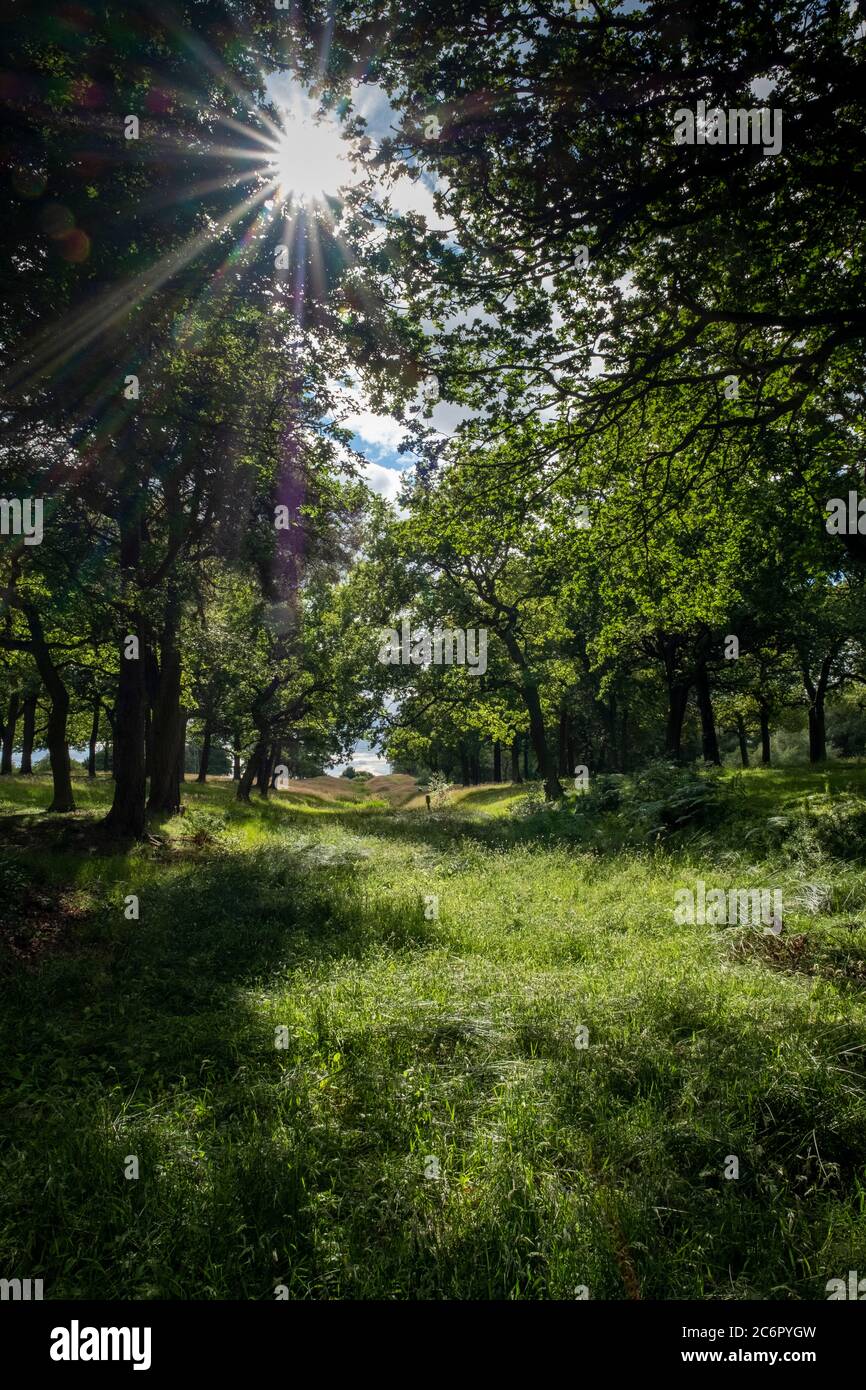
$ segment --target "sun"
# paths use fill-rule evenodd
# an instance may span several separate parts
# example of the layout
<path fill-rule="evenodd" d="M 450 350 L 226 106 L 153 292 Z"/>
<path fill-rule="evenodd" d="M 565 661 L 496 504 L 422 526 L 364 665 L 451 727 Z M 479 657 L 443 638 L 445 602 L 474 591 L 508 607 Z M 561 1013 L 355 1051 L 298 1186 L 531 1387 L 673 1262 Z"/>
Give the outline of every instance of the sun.
<path fill-rule="evenodd" d="M 336 194 L 351 178 L 351 169 L 346 154 L 346 146 L 335 123 L 322 119 L 316 120 L 306 114 L 284 111 L 282 127 L 275 139 L 268 143 L 267 173 L 279 198 L 284 201 L 294 201 L 310 204 Z"/>

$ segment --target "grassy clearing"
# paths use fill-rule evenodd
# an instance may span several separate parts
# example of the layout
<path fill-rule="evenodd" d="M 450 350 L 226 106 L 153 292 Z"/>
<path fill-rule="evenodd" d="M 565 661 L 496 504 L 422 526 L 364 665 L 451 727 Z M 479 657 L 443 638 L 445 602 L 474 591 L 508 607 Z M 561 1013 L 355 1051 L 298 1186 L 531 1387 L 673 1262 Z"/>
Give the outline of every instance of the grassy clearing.
<path fill-rule="evenodd" d="M 862 797 L 866 769 L 842 767 L 825 774 L 753 771 L 738 779 L 725 822 L 657 845 L 623 847 L 615 815 L 582 830 L 566 812 L 518 823 L 501 812 L 524 788 L 475 788 L 447 815 L 381 808 L 381 801 L 300 803 L 288 795 L 238 809 L 229 784 L 187 785 L 192 812 L 160 828 L 160 843 L 112 851 L 93 833 L 93 809 L 109 799 L 109 783 L 77 784 L 83 812 L 65 822 L 33 813 L 47 802 L 47 786 L 3 778 L 0 865 L 3 912 L 3 1180 L 0 1201 L 0 1269 L 44 1280 L 48 1298 L 271 1298 L 280 1283 L 296 1298 L 573 1298 L 583 1284 L 594 1298 L 822 1298 L 826 1279 L 866 1265 L 866 1003 L 866 869 L 837 812 L 850 790 Z M 700 878 L 713 885 L 782 887 L 786 899 L 785 934 L 770 940 L 751 928 L 674 925 L 673 891 Z M 140 921 L 124 918 L 127 895 L 139 896 Z M 739 1157 L 740 1179 L 724 1180 L 727 1155 Z M 124 1179 L 126 1156 L 137 1155 L 141 1177 Z M 425 896 L 438 897 L 438 919 L 425 916 Z"/>

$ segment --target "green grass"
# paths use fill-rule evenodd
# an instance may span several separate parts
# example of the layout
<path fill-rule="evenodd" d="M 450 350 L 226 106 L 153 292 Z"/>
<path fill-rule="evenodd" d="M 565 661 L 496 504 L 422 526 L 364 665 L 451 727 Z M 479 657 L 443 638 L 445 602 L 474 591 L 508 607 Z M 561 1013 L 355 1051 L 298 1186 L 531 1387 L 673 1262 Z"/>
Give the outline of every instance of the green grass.
<path fill-rule="evenodd" d="M 524 785 L 509 784 L 502 786 L 487 786 L 479 788 L 456 789 L 453 795 L 454 803 L 460 806 L 461 810 L 482 810 L 490 815 L 499 816 L 507 815 L 511 807 L 524 796 L 529 788 Z"/>
<path fill-rule="evenodd" d="M 827 773 L 753 770 L 735 783 L 727 822 L 668 843 L 613 851 L 619 830 L 577 839 L 576 817 L 548 815 L 523 824 L 491 813 L 525 789 L 482 790 L 443 815 L 290 801 L 236 808 L 226 784 L 185 787 L 195 812 L 160 828 L 159 843 L 111 851 L 93 832 L 93 808 L 106 805 L 111 784 L 76 782 L 82 814 L 47 819 L 48 783 L 0 782 L 0 910 L 13 948 L 3 954 L 1 1273 L 42 1279 L 49 1298 L 272 1298 L 279 1284 L 294 1298 L 569 1299 L 584 1285 L 593 1299 L 823 1298 L 826 1280 L 866 1266 L 866 875 L 861 850 L 831 858 L 818 835 L 848 784 L 862 796 L 866 768 L 835 767 Z M 713 885 L 783 887 L 788 909 L 779 941 L 749 929 L 674 925 L 674 890 L 700 878 Z M 781 810 L 798 820 L 793 830 L 763 838 L 763 823 Z M 124 898 L 139 896 L 140 920 L 125 919 Z M 727 1155 L 739 1157 L 740 1179 L 723 1178 Z M 140 1178 L 124 1178 L 127 1155 L 138 1156 Z M 425 894 L 438 896 L 438 919 L 425 917 Z"/>

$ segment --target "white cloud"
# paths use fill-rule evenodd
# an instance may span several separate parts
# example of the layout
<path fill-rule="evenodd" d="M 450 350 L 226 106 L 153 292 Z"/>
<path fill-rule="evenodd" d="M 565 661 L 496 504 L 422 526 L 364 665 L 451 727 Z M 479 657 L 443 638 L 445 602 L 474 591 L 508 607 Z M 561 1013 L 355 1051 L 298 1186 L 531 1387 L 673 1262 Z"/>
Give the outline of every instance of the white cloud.
<path fill-rule="evenodd" d="M 403 439 L 403 430 L 399 423 L 392 417 L 385 415 L 377 415 L 368 409 L 361 409 L 341 419 L 340 424 L 359 436 L 364 442 L 383 449 L 396 450 Z"/>
<path fill-rule="evenodd" d="M 392 769 L 390 762 L 371 752 L 359 751 L 357 747 L 352 756 L 351 762 L 357 772 L 365 771 L 375 775 L 389 775 Z M 334 777 L 342 776 L 346 764 L 330 769 L 326 769 L 326 775 Z"/>
<path fill-rule="evenodd" d="M 366 120 L 368 135 L 374 140 L 381 140 L 392 130 L 396 118 L 396 114 L 385 92 L 378 83 L 372 82 L 353 84 L 352 96 L 355 112 Z"/>
<path fill-rule="evenodd" d="M 441 435 L 450 436 L 454 434 L 458 426 L 468 420 L 478 418 L 478 412 L 461 404 L 444 401 L 439 401 L 432 410 L 431 424 Z"/>
<path fill-rule="evenodd" d="M 389 189 L 388 194 L 393 209 L 400 214 L 419 213 L 424 216 L 430 230 L 452 231 L 452 225 L 441 218 L 435 207 L 433 192 L 423 179 L 413 180 L 405 177 L 395 180 Z"/>
<path fill-rule="evenodd" d="M 357 771 L 367 771 L 374 775 L 388 775 L 391 771 L 391 764 L 380 756 L 370 752 L 363 753 L 355 752 L 352 761 Z"/>
<path fill-rule="evenodd" d="M 374 451 L 396 453 L 404 437 L 404 429 L 396 419 L 387 415 L 377 415 L 371 410 L 361 407 L 359 401 L 359 408 L 340 418 L 339 425 L 357 435 L 367 450 Z M 430 425 L 442 435 L 449 436 L 453 434 L 457 426 L 466 420 L 477 417 L 477 412 L 460 404 L 439 400 L 433 407 Z M 420 402 L 423 394 L 419 391 L 415 399 Z"/>
<path fill-rule="evenodd" d="M 368 459 L 363 466 L 362 471 L 368 484 L 373 491 L 383 496 L 390 501 L 395 501 L 401 484 L 402 472 L 394 468 L 389 468 Z"/>

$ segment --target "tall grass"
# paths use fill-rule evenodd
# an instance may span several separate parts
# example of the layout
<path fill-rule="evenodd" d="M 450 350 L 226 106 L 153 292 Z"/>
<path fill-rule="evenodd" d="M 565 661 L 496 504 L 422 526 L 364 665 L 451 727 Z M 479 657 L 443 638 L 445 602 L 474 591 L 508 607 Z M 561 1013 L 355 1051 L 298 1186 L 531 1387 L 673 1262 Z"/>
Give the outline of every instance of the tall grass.
<path fill-rule="evenodd" d="M 815 829 L 847 782 L 862 790 L 862 768 L 821 774 L 749 772 L 738 785 L 735 820 L 663 843 L 622 845 L 614 814 L 579 834 L 566 813 L 518 822 L 458 806 L 447 815 L 274 802 L 238 809 L 227 785 L 186 786 L 197 813 L 159 827 L 158 843 L 112 852 L 94 833 L 89 809 L 67 827 L 32 812 L 47 803 L 45 784 L 3 779 L 0 925 L 3 929 L 1 1274 L 44 1279 L 46 1298 L 272 1298 L 280 1285 L 294 1298 L 569 1299 L 584 1285 L 592 1298 L 823 1298 L 826 1280 L 866 1265 L 866 1037 L 864 868 Z M 674 925 L 674 890 L 699 878 L 720 886 L 780 885 L 789 904 L 783 937 L 770 941 L 753 929 Z M 110 786 L 100 778 L 83 806 L 106 802 Z M 765 825 L 779 810 L 794 817 L 784 835 Z M 129 895 L 139 897 L 139 920 L 124 916 Z M 724 1177 L 730 1155 L 739 1159 L 739 1178 Z M 134 1154 L 139 1178 L 124 1176 Z"/>

